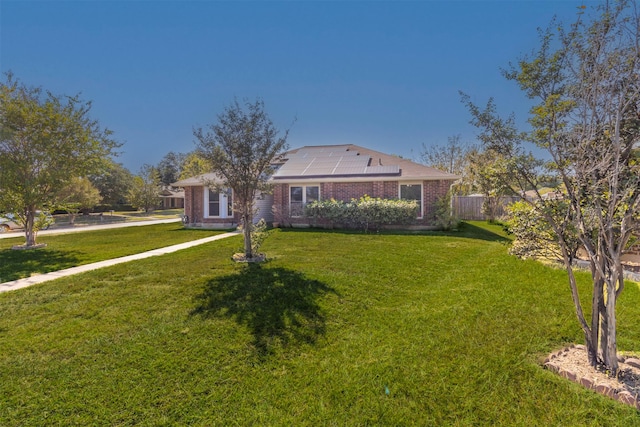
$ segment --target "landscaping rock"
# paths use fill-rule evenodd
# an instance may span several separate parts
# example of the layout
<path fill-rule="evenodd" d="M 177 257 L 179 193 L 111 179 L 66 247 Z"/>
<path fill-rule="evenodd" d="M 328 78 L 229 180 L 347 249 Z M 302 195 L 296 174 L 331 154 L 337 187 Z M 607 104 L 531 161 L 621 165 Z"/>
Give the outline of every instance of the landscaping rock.
<path fill-rule="evenodd" d="M 596 392 L 605 396 L 613 398 L 616 395 L 615 390 L 608 386 L 603 384 L 595 384 L 597 385 L 593 388 Z"/>
<path fill-rule="evenodd" d="M 600 394 L 614 399 L 624 404 L 632 406 L 640 410 L 640 358 L 630 357 L 619 357 L 620 370 L 617 377 L 608 376 L 604 370 L 595 368 L 589 364 L 585 346 L 575 345 L 553 353 L 545 359 L 544 368 Z"/>
<path fill-rule="evenodd" d="M 580 378 L 579 383 L 585 387 L 586 388 L 590 389 L 592 388 L 594 384 L 592 380 L 582 377 L 584 378 Z"/>
<path fill-rule="evenodd" d="M 617 393 L 615 397 L 616 399 L 622 403 L 629 405 L 635 406 L 636 404 L 636 398 L 627 391 L 622 391 L 618 393 Z"/>

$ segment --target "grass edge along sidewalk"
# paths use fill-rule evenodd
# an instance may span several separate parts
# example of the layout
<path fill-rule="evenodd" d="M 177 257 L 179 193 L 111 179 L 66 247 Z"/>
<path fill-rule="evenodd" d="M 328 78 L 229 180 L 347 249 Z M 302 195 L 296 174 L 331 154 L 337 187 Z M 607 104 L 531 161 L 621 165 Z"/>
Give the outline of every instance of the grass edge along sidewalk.
<path fill-rule="evenodd" d="M 30 277 L 3 283 L 0 283 L 0 292 L 5 292 L 20 289 L 37 284 L 63 277 L 97 269 L 118 264 L 150 257 L 162 255 L 225 238 L 237 235 L 239 231 L 234 231 L 204 238 L 188 242 L 177 244 L 132 255 L 97 262 L 69 268 L 54 272 L 36 275 Z"/>

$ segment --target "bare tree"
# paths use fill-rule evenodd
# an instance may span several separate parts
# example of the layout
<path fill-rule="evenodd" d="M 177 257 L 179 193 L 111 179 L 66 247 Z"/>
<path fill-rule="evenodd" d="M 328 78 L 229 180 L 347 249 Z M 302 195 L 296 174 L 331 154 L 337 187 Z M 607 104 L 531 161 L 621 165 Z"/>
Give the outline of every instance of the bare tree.
<path fill-rule="evenodd" d="M 448 172 L 452 174 L 459 174 L 464 170 L 465 154 L 469 151 L 470 145 L 462 142 L 460 133 L 447 138 L 447 144 L 443 145 L 428 145 L 422 142 L 422 150 L 420 154 L 420 158 L 423 163 L 434 168 Z"/>
<path fill-rule="evenodd" d="M 472 184 L 469 179 L 470 175 L 470 164 L 475 147 L 468 143 L 462 141 L 461 135 L 457 134 L 447 138 L 447 143 L 444 145 L 428 145 L 422 142 L 422 149 L 419 155 L 419 161 L 426 165 L 446 172 L 460 176 L 461 180 L 454 185 L 453 192 L 459 194 L 468 194 L 472 188 Z"/>
<path fill-rule="evenodd" d="M 640 202 L 640 165 L 638 154 L 640 135 L 640 22 L 636 2 L 623 0 L 599 6 L 596 18 L 588 19 L 581 10 L 576 23 L 567 28 L 552 22 L 551 29 L 541 33 L 541 44 L 538 49 L 505 72 L 506 77 L 517 82 L 528 97 L 538 101 L 531 111 L 532 131 L 526 135 L 517 131 L 513 121 L 499 118 L 492 100 L 481 110 L 464 95 L 463 99 L 473 116 L 472 122 L 482 130 L 480 138 L 485 145 L 505 155 L 508 162 L 502 178 L 512 177 L 511 185 L 515 191 L 527 188 L 537 189 L 542 176 L 555 175 L 562 184 L 565 201 L 563 211 L 558 212 L 558 203 L 544 201 L 539 193 L 536 208 L 553 230 L 559 245 L 579 323 L 584 333 L 590 364 L 603 366 L 613 375 L 618 373 L 616 323 L 616 302 L 624 287 L 622 256 L 634 231 L 638 229 Z M 573 268 L 572 239 L 576 239 L 587 252 L 592 278 L 592 300 L 590 321 L 585 317 Z M 551 161 L 543 162 L 535 159 L 523 148 L 526 141 L 532 142 L 549 153 Z"/>
<path fill-rule="evenodd" d="M 264 110 L 264 102 L 259 99 L 252 103 L 245 101 L 243 106 L 236 100 L 219 115 L 217 124 L 208 126 L 208 131 L 198 128 L 194 129 L 194 134 L 198 141 L 198 147 L 204 158 L 210 162 L 215 173 L 223 179 L 222 186 L 233 189 L 233 209 L 240 213 L 243 226 L 245 258 L 249 259 L 253 258 L 251 239 L 251 232 L 255 199 L 259 192 L 268 189 L 267 182 L 273 172 L 272 164 L 287 147 L 286 141 L 288 130 L 281 136 Z"/>

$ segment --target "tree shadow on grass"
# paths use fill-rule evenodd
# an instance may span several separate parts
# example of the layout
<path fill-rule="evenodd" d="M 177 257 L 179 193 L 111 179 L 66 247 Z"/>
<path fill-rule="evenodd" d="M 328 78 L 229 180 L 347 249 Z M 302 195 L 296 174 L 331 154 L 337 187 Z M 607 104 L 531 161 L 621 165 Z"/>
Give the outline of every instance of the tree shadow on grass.
<path fill-rule="evenodd" d="M 0 283 L 6 282 L 28 277 L 35 273 L 42 274 L 76 266 L 79 262 L 79 258 L 74 252 L 66 251 L 52 250 L 41 248 L 42 249 L 18 250 L 8 249 L 0 250 Z"/>
<path fill-rule="evenodd" d="M 487 224 L 480 222 L 475 223 L 463 222 L 460 227 L 458 233 L 451 232 L 447 235 L 463 237 L 488 241 L 508 243 L 512 239 L 506 235 L 502 228 L 496 225 Z"/>
<path fill-rule="evenodd" d="M 208 317 L 223 316 L 234 319 L 237 323 L 248 327 L 253 335 L 253 344 L 260 359 L 265 358 L 279 348 L 288 348 L 298 345 L 315 343 L 325 332 L 326 319 L 319 302 L 322 297 L 331 293 L 338 295 L 334 289 L 319 281 L 307 278 L 301 273 L 283 268 L 269 268 L 255 264 L 248 264 L 238 273 L 212 279 L 207 284 L 203 293 L 197 297 L 198 305 L 191 314 Z"/>
<path fill-rule="evenodd" d="M 474 224 L 465 221 L 455 230 L 445 231 L 433 230 L 435 231 L 425 230 L 400 230 L 385 229 L 378 231 L 365 232 L 361 230 L 345 229 L 338 228 L 334 229 L 316 228 L 312 227 L 308 228 L 282 228 L 280 232 L 287 233 L 315 233 L 320 232 L 328 234 L 338 234 L 361 235 L 365 236 L 370 235 L 420 235 L 442 237 L 461 237 L 488 241 L 508 243 L 512 240 L 502 231 L 497 231 L 498 226 L 487 224 L 487 228 L 483 228 L 483 223 L 479 221 Z"/>

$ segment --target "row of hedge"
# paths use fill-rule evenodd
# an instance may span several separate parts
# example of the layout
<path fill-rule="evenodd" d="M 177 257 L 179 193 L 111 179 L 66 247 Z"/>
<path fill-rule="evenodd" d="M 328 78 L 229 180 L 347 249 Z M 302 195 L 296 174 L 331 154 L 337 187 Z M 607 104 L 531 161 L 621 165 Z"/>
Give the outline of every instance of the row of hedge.
<path fill-rule="evenodd" d="M 323 225 L 336 226 L 344 228 L 362 229 L 366 231 L 371 229 L 377 230 L 386 225 L 404 225 L 412 223 L 416 219 L 418 211 L 418 205 L 416 201 L 410 200 L 387 199 L 373 198 L 366 195 L 358 199 L 353 199 L 349 202 L 340 201 L 334 199 L 310 202 L 305 208 L 305 216 L 315 220 Z"/>

